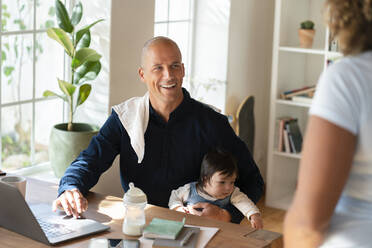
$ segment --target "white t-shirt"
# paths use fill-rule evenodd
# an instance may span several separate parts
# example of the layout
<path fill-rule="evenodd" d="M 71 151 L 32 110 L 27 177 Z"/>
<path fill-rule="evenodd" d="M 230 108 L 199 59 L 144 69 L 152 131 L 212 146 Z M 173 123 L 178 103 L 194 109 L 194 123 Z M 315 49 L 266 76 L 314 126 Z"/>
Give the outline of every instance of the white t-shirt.
<path fill-rule="evenodd" d="M 333 123 L 349 131 L 357 136 L 357 144 L 352 167 L 348 180 L 343 193 L 348 196 L 362 200 L 372 202 L 372 50 L 353 57 L 347 57 L 330 66 L 320 78 L 312 105 L 310 111 L 310 115 L 316 115 Z"/>
<path fill-rule="evenodd" d="M 372 50 L 353 57 L 347 57 L 329 67 L 324 74 L 320 78 L 312 105 L 310 111 L 310 115 L 316 115 L 333 123 L 351 132 L 357 137 L 357 145 L 350 174 L 332 219 L 321 248 L 338 247 L 349 248 L 360 247 L 371 247 L 372 207 Z"/>

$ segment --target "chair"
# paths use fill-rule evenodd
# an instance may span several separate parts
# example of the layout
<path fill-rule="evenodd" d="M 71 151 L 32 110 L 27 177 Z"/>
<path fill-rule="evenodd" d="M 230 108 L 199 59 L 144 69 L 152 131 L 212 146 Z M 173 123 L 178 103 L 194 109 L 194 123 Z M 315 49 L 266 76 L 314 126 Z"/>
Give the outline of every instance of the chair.
<path fill-rule="evenodd" d="M 252 155 L 253 155 L 254 149 L 255 127 L 254 112 L 254 96 L 247 96 L 242 102 L 238 108 L 236 114 L 237 125 L 237 129 L 236 130 L 238 135 L 246 144 L 248 148 Z"/>

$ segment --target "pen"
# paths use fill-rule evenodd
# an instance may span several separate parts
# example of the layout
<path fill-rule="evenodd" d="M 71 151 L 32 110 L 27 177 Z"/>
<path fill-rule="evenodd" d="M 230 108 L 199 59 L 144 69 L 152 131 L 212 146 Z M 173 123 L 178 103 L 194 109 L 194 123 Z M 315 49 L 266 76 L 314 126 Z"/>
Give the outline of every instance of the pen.
<path fill-rule="evenodd" d="M 180 245 L 182 246 L 187 243 L 190 238 L 194 232 L 194 230 L 191 230 L 191 231 L 187 233 L 183 239 L 181 240 Z"/>

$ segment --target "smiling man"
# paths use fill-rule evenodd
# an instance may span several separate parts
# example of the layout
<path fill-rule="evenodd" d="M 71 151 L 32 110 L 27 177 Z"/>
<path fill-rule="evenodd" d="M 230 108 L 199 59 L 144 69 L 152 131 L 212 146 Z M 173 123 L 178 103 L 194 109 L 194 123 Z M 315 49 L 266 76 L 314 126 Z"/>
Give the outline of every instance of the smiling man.
<path fill-rule="evenodd" d="M 98 135 L 93 138 L 89 145 L 68 168 L 60 182 L 59 195 L 52 206 L 55 211 L 61 205 L 67 214 L 77 216 L 86 210 L 88 204 L 84 196 L 97 182 L 101 174 L 109 168 L 116 156 L 120 154 L 120 175 L 123 189 L 127 192 L 129 182 L 134 182 L 135 186 L 140 188 L 146 193 L 149 203 L 160 206 L 167 207 L 170 194 L 172 190 L 198 178 L 202 159 L 209 150 L 219 147 L 231 152 L 238 160 L 239 176 L 236 185 L 256 203 L 263 193 L 263 181 L 260 173 L 253 159 L 244 142 L 237 137 L 228 122 L 226 117 L 216 112 L 209 107 L 191 98 L 189 94 L 182 86 L 185 71 L 180 51 L 176 43 L 167 37 L 155 37 L 145 43 L 143 48 L 141 66 L 138 71 L 141 79 L 147 86 L 148 92 L 142 97 L 135 97 L 113 107 L 112 113 L 100 130 Z M 234 222 L 239 222 L 243 217 L 237 209 L 231 205 L 229 211 L 223 210 L 209 203 L 204 209 L 201 215 L 210 216 L 223 220 L 230 219 Z"/>
<path fill-rule="evenodd" d="M 138 71 L 142 81 L 146 83 L 149 93 L 150 103 L 157 113 L 168 123 L 170 113 L 180 105 L 183 99 L 182 84 L 185 73 L 184 66 L 182 62 L 182 57 L 178 45 L 171 40 L 161 37 L 157 37 L 147 42 L 146 43 L 143 49 L 142 56 L 142 64 Z"/>

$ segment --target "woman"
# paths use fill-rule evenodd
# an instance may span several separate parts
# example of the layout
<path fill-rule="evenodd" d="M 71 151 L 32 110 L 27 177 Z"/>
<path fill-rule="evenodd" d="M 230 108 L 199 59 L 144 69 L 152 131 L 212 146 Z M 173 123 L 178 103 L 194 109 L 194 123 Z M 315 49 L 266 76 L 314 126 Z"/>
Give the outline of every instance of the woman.
<path fill-rule="evenodd" d="M 284 230 L 284 239 L 286 247 L 371 247 L 372 230 L 372 0 L 326 0 L 326 8 L 330 32 L 338 39 L 341 50 L 346 57 L 329 67 L 320 78 L 314 100 L 310 110 L 310 118 L 305 139 L 299 174 L 298 184 L 294 199 L 285 219 Z"/>

